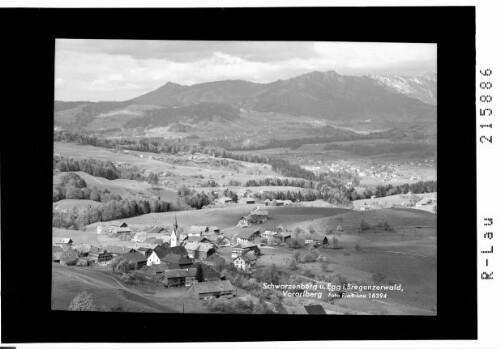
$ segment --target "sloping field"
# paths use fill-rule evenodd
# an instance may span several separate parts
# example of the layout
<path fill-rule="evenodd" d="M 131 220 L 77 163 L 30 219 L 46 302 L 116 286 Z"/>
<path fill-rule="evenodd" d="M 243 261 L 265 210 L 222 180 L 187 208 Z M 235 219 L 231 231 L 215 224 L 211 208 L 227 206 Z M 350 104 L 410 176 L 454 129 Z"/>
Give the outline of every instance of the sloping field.
<path fill-rule="evenodd" d="M 100 177 L 95 177 L 84 172 L 78 171 L 79 172 L 74 172 L 84 179 L 88 187 L 95 187 L 101 190 L 107 189 L 113 193 L 129 199 L 143 197 L 159 196 L 162 200 L 174 202 L 177 200 L 178 195 L 176 189 L 162 187 L 154 188 L 148 183 L 134 180 L 122 179 L 110 180 Z M 59 183 L 65 172 L 54 175 L 54 183 Z M 79 204 L 75 201 L 90 201 L 88 200 L 62 200 L 65 201 L 71 201 L 75 204 Z"/>
<path fill-rule="evenodd" d="M 121 311 L 134 312 L 177 312 L 176 310 L 158 303 L 148 297 L 142 296 L 130 291 L 123 287 L 110 276 L 106 274 L 84 268 L 76 268 L 63 266 L 53 263 L 52 270 L 52 310 L 67 310 L 73 298 L 80 292 L 85 291 L 91 293 L 95 304 L 99 310 L 112 311 L 120 307 Z"/>
<path fill-rule="evenodd" d="M 155 213 L 124 219 L 123 221 L 137 226 L 154 224 L 165 226 L 171 226 L 174 222 L 176 216 L 179 226 L 187 229 L 192 225 L 206 225 L 210 226 L 215 225 L 222 229 L 235 227 L 240 217 L 248 214 L 258 206 L 256 205 L 235 205 L 222 208 L 213 208 L 207 209 L 159 213 Z M 292 224 L 307 220 L 335 215 L 347 212 L 350 210 L 335 208 L 297 207 L 264 207 L 269 212 L 270 219 L 262 225 L 254 225 L 250 228 L 262 229 L 279 225 L 288 226 Z M 87 229 L 95 231 L 98 222 L 85 227 Z M 261 209 L 264 209 L 261 204 Z"/>
<path fill-rule="evenodd" d="M 362 219 L 370 225 L 376 225 L 379 221 L 388 222 L 391 227 L 397 228 L 423 227 L 427 228 L 431 227 L 435 228 L 437 224 L 437 219 L 436 215 L 431 213 L 420 210 L 401 208 L 387 209 L 383 209 L 367 211 L 352 211 L 332 217 L 323 218 L 317 219 L 312 222 L 308 222 L 308 226 L 298 225 L 306 229 L 309 225 L 313 226 L 316 230 L 323 231 L 329 228 L 336 229 L 340 223 L 346 232 L 357 232 Z"/>
<path fill-rule="evenodd" d="M 53 203 L 53 209 L 63 211 L 72 209 L 74 207 L 79 210 L 84 210 L 90 207 L 97 207 L 101 205 L 101 203 L 96 201 L 88 200 L 81 200 L 65 199 Z"/>
<path fill-rule="evenodd" d="M 96 231 L 89 231 L 71 230 L 56 228 L 52 228 L 52 236 L 53 240 L 61 238 L 65 238 L 65 237 L 73 239 L 73 245 L 75 246 L 81 243 L 88 244 L 95 246 L 100 246 L 100 243 L 97 237 Z"/>
<path fill-rule="evenodd" d="M 148 110 L 162 108 L 158 106 L 148 105 L 136 105 L 130 105 L 123 108 L 116 109 L 104 114 L 97 115 L 95 119 L 86 126 L 92 130 L 108 129 L 117 128 L 121 128 L 125 125 L 127 121 L 145 116 L 145 112 Z"/>
<path fill-rule="evenodd" d="M 54 152 L 59 153 L 64 156 L 76 159 L 92 158 L 104 161 L 123 162 L 127 162 L 132 166 L 136 166 L 142 170 L 148 170 L 156 173 L 163 172 L 169 173 L 169 180 L 176 182 L 178 185 L 182 184 L 198 186 L 209 179 L 213 179 L 217 182 L 223 183 L 227 180 L 232 179 L 244 182 L 250 179 L 260 180 L 269 177 L 282 177 L 277 173 L 272 171 L 270 165 L 236 161 L 229 158 L 229 166 L 215 165 L 211 161 L 199 162 L 191 161 L 190 156 L 178 154 L 174 156 L 164 156 L 168 159 L 164 161 L 149 158 L 149 156 L 158 156 L 158 154 L 131 151 L 127 153 L 116 152 L 109 149 L 91 146 L 60 142 L 54 142 Z M 226 178 L 222 180 L 222 175 Z"/>
<path fill-rule="evenodd" d="M 392 195 L 388 196 L 379 198 L 358 200 L 353 201 L 354 209 L 359 209 L 363 207 L 372 208 L 389 208 L 394 206 L 403 205 L 409 201 L 408 195 Z M 411 195 L 422 199 L 417 204 L 423 203 L 430 199 L 437 199 L 437 193 L 413 194 Z M 434 207 L 437 203 L 437 201 L 433 201 L 428 204 L 411 207 L 413 209 L 423 210 L 428 212 L 432 212 Z"/>

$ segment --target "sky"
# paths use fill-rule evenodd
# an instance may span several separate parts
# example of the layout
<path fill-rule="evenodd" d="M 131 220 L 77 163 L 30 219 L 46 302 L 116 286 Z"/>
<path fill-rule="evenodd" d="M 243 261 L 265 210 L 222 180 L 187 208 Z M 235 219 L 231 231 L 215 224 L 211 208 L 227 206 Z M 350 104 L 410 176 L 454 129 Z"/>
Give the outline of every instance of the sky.
<path fill-rule="evenodd" d="M 265 83 L 289 78 L 313 71 L 328 71 L 333 70 L 342 75 L 393 74 L 415 76 L 437 71 L 437 44 L 401 43 L 310 42 L 194 41 L 103 40 L 77 39 L 57 39 L 55 57 L 55 100 L 80 101 L 127 100 L 151 91 L 169 82 L 188 85 L 212 81 L 240 79 L 260 83 Z"/>

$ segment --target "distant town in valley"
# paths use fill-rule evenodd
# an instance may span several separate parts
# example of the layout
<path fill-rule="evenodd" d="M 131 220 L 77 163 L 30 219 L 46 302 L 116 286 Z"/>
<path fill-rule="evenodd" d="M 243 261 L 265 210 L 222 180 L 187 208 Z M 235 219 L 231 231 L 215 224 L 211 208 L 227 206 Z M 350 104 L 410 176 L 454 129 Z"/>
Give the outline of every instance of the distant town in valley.
<path fill-rule="evenodd" d="M 431 71 L 416 75 L 369 73 L 355 75 L 341 74 L 333 70 L 311 71 L 268 82 L 253 82 L 243 79 L 216 79 L 206 82 L 184 84 L 165 80 L 163 86 L 129 99 L 116 101 L 57 100 L 58 91 L 65 88 L 56 73 L 56 99 L 54 107 L 52 310 L 129 312 L 364 315 L 437 315 L 437 74 Z"/>

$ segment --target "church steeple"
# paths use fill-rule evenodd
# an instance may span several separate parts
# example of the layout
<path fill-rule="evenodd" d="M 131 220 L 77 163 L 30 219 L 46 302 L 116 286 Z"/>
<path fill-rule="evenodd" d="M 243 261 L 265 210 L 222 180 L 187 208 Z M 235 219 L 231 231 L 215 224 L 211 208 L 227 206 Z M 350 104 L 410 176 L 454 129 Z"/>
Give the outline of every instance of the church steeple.
<path fill-rule="evenodd" d="M 177 237 L 178 231 L 178 225 L 176 215 L 175 218 L 175 223 L 173 227 L 174 228 L 171 235 L 170 247 L 174 247 L 178 245 L 178 235 Z"/>

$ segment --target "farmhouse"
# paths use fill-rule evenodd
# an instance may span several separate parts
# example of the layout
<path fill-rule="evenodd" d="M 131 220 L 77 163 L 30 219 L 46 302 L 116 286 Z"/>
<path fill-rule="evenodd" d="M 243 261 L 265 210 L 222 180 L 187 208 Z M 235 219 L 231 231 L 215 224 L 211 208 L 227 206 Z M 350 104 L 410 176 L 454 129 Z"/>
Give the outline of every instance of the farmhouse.
<path fill-rule="evenodd" d="M 242 216 L 239 220 L 237 227 L 243 227 L 248 226 L 252 224 L 261 224 L 268 220 L 269 218 L 268 211 L 266 210 L 255 210 L 248 215 L 246 216 Z"/>
<path fill-rule="evenodd" d="M 160 259 L 162 260 L 161 261 L 166 263 L 169 267 L 169 269 L 174 269 L 170 267 L 170 266 L 175 265 L 182 269 L 183 268 L 188 268 L 192 266 L 193 264 L 192 260 L 187 257 L 182 256 L 177 254 L 170 254 Z"/>
<path fill-rule="evenodd" d="M 260 243 L 260 231 L 258 230 L 244 230 L 237 235 L 237 241 L 236 239 L 237 244 L 243 244 L 251 242 L 258 243 Z"/>
<path fill-rule="evenodd" d="M 202 242 L 211 243 L 211 240 L 204 236 L 189 236 L 183 241 L 182 242 L 185 247 L 185 245 L 186 243 L 191 242 L 196 242 L 200 243 Z"/>
<path fill-rule="evenodd" d="M 236 268 L 245 271 L 249 272 L 253 270 L 256 262 L 257 258 L 253 252 L 250 252 L 240 255 L 234 259 L 233 258 L 233 263 Z"/>
<path fill-rule="evenodd" d="M 89 249 L 88 257 L 90 261 L 101 264 L 106 264 L 113 259 L 114 256 L 110 253 L 108 251 L 99 249 L 98 247 L 92 246 L 90 250 Z"/>
<path fill-rule="evenodd" d="M 263 238 L 270 239 L 274 239 L 275 235 L 277 235 L 277 233 L 273 231 L 265 231 L 265 232 L 261 234 L 262 239 Z"/>
<path fill-rule="evenodd" d="M 217 202 L 221 204 L 228 204 L 233 202 L 233 200 L 231 198 L 227 197 L 223 197 L 218 199 L 217 198 Z"/>
<path fill-rule="evenodd" d="M 245 201 L 246 204 L 255 204 L 255 199 L 251 198 L 247 198 Z"/>
<path fill-rule="evenodd" d="M 207 226 L 203 226 L 193 225 L 195 226 L 191 226 L 188 235 L 191 236 L 200 236 L 204 233 L 209 232 L 209 227 Z"/>
<path fill-rule="evenodd" d="M 128 260 L 137 262 L 138 269 L 146 265 L 147 261 L 144 255 L 139 252 L 135 251 L 136 252 L 131 252 L 120 255 L 126 260 Z"/>
<path fill-rule="evenodd" d="M 215 251 L 214 244 L 210 243 L 201 242 L 187 242 L 184 247 L 185 247 L 186 251 L 188 252 L 189 258 L 196 259 L 205 259 L 211 255 L 216 252 Z"/>
<path fill-rule="evenodd" d="M 230 244 L 230 240 L 226 236 L 221 234 L 222 235 L 217 236 L 216 241 L 215 239 L 215 244 L 218 246 L 223 246 L 221 247 L 229 246 Z"/>
<path fill-rule="evenodd" d="M 150 235 L 166 234 L 170 234 L 169 233 L 165 228 L 156 226 L 147 231 L 147 234 Z"/>
<path fill-rule="evenodd" d="M 112 227 L 122 228 L 126 228 L 128 227 L 127 223 L 123 222 L 119 222 L 121 221 L 117 222 L 109 225 Z"/>
<path fill-rule="evenodd" d="M 132 232 L 130 228 L 126 227 L 116 227 L 112 229 L 112 234 L 122 235 L 129 234 Z"/>
<path fill-rule="evenodd" d="M 119 246 L 107 246 L 103 249 L 110 253 L 115 257 L 126 253 L 135 252 L 136 250 L 132 248 Z"/>
<path fill-rule="evenodd" d="M 322 236 L 317 234 L 311 234 L 305 237 L 305 243 L 307 244 L 324 245 L 328 245 L 328 240 L 326 236 Z"/>
<path fill-rule="evenodd" d="M 256 255 L 260 255 L 260 248 L 255 244 L 247 244 L 243 245 L 239 244 L 233 247 L 231 256 L 233 259 L 243 254 L 245 254 L 251 251 L 253 251 Z"/>
<path fill-rule="evenodd" d="M 147 258 L 153 253 L 153 249 L 145 247 L 139 247 L 136 251 L 141 253 Z"/>
<path fill-rule="evenodd" d="M 164 279 L 163 284 L 164 282 L 165 287 L 169 287 L 190 286 L 193 282 L 197 272 L 196 268 L 187 268 L 189 269 L 184 269 L 164 270 Z"/>
<path fill-rule="evenodd" d="M 72 246 L 73 240 L 69 238 L 62 238 L 54 241 L 54 245 L 59 246 L 63 248 L 68 248 Z"/>
<path fill-rule="evenodd" d="M 210 282 L 194 283 L 189 287 L 188 292 L 191 297 L 195 299 L 208 299 L 213 297 L 220 298 L 230 298 L 234 296 L 234 289 L 232 285 L 227 279 L 223 281 L 214 281 Z"/>
<path fill-rule="evenodd" d="M 287 232 L 283 231 L 284 232 L 280 232 L 274 237 L 277 239 L 281 242 L 283 243 L 287 243 L 290 238 L 291 238 L 291 234 Z"/>

